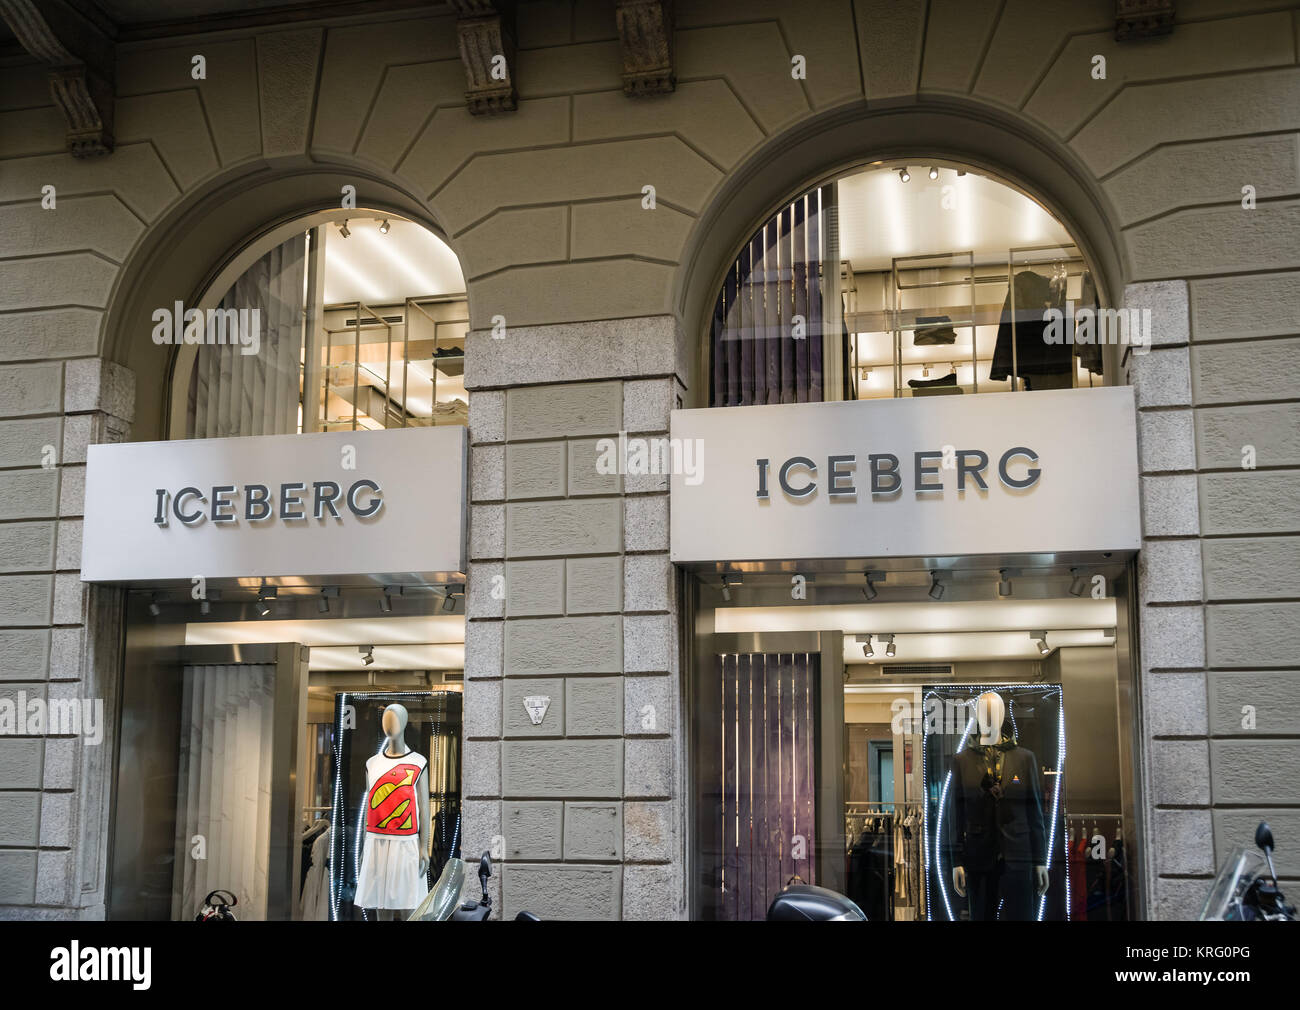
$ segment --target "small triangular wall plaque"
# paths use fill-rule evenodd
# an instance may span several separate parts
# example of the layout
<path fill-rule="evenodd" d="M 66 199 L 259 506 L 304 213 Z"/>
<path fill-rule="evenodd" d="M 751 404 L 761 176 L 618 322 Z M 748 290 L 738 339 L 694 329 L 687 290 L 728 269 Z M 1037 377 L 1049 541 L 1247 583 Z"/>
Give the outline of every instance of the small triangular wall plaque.
<path fill-rule="evenodd" d="M 551 700 L 549 696 L 535 695 L 524 697 L 523 703 L 533 725 L 540 725 L 545 717 Z"/>

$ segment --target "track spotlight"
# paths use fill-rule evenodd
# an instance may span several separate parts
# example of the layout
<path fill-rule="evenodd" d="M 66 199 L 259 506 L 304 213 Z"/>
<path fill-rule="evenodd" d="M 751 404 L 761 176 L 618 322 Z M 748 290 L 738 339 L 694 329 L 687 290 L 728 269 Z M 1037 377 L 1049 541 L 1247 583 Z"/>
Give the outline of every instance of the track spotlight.
<path fill-rule="evenodd" d="M 999 569 L 999 580 L 997 584 L 997 592 L 999 597 L 1011 597 L 1013 589 L 1008 573 L 1008 569 Z"/>
<path fill-rule="evenodd" d="M 730 583 L 728 574 L 721 574 L 721 592 L 724 601 L 731 602 Z"/>
<path fill-rule="evenodd" d="M 933 600 L 939 600 L 943 597 L 945 590 L 945 586 L 939 581 L 939 571 L 930 571 L 931 583 L 928 594 Z"/>
<path fill-rule="evenodd" d="M 1046 641 L 1046 631 L 1031 631 L 1029 634 L 1042 657 L 1050 654 L 1051 650 Z"/>
<path fill-rule="evenodd" d="M 874 585 L 871 571 L 865 574 L 865 584 L 862 589 L 862 593 L 865 599 L 869 601 L 873 600 L 879 595 Z"/>
<path fill-rule="evenodd" d="M 955 174 L 959 177 L 963 177 L 967 174 L 966 170 L 962 169 L 958 169 Z"/>
<path fill-rule="evenodd" d="M 330 609 L 329 599 L 339 597 L 339 588 L 326 586 L 321 588 L 318 600 L 318 611 L 321 613 L 329 613 Z"/>
<path fill-rule="evenodd" d="M 1084 575 L 1080 574 L 1078 568 L 1070 568 L 1070 574 L 1072 578 L 1069 590 L 1070 594 L 1077 597 L 1082 596 L 1087 589 L 1088 581 Z"/>
<path fill-rule="evenodd" d="M 219 602 L 221 599 L 221 595 L 220 591 L 212 590 L 200 601 L 200 613 L 205 616 L 210 614 L 211 610 L 211 603 L 215 601 Z"/>
<path fill-rule="evenodd" d="M 152 594 L 148 608 L 150 615 L 156 618 L 161 615 L 161 608 L 158 602 L 158 598 L 157 594 Z"/>
<path fill-rule="evenodd" d="M 930 372 L 930 365 L 926 362 L 923 366 L 923 377 L 928 377 Z"/>
<path fill-rule="evenodd" d="M 266 617 L 272 612 L 273 606 L 273 601 L 277 598 L 278 592 L 276 588 L 263 586 L 259 591 L 256 606 L 259 616 Z"/>
<path fill-rule="evenodd" d="M 391 613 L 392 609 L 392 604 L 391 599 L 393 595 L 403 595 L 403 587 L 399 585 L 389 585 L 384 587 L 382 595 L 380 599 L 380 608 L 382 613 Z"/>
<path fill-rule="evenodd" d="M 855 636 L 855 641 L 862 645 L 864 658 L 872 658 L 874 655 L 872 644 L 872 634 L 860 634 Z"/>
<path fill-rule="evenodd" d="M 444 613 L 454 613 L 456 606 L 456 597 L 448 591 L 445 597 L 442 609 Z"/>
<path fill-rule="evenodd" d="M 896 648 L 893 634 L 877 636 L 886 643 L 885 656 L 892 659 L 896 653 Z"/>
<path fill-rule="evenodd" d="M 906 168 L 899 169 L 899 175 L 902 182 L 906 183 L 910 181 L 910 174 Z"/>
<path fill-rule="evenodd" d="M 363 665 L 368 666 L 373 664 L 375 660 L 373 656 L 374 646 L 371 645 L 367 646 L 358 646 L 359 651 L 363 657 Z"/>
<path fill-rule="evenodd" d="M 379 228 L 380 233 L 386 235 L 389 231 L 391 226 L 389 221 L 385 218 L 380 225 Z"/>
<path fill-rule="evenodd" d="M 932 180 L 937 180 L 939 172 L 938 168 L 932 166 L 929 171 L 929 178 Z"/>
<path fill-rule="evenodd" d="M 347 220 L 345 219 L 339 225 L 340 236 L 346 239 L 350 235 L 350 231 L 347 225 Z"/>

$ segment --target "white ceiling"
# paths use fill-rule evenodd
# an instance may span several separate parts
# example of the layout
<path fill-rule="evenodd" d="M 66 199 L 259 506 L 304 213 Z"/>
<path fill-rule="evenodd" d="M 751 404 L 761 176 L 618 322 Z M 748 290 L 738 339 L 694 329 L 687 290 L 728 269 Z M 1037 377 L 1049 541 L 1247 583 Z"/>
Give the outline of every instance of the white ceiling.
<path fill-rule="evenodd" d="M 1032 199 L 1001 183 L 971 172 L 959 177 L 954 169 L 941 167 L 936 181 L 928 178 L 929 165 L 909 165 L 910 181 L 903 184 L 894 163 L 846 177 L 838 182 L 841 259 L 848 259 L 857 271 L 890 269 L 892 257 L 974 250 L 978 259 L 1006 259 L 1009 247 L 1070 242 L 1070 235 L 1057 220 Z"/>
<path fill-rule="evenodd" d="M 309 669 L 333 671 L 350 670 L 460 670 L 464 668 L 464 616 L 440 615 L 361 618 L 329 618 L 318 620 L 274 620 L 188 623 L 184 639 L 187 645 L 209 645 L 296 642 L 310 647 Z M 374 646 L 374 665 L 367 666 L 358 646 Z"/>
<path fill-rule="evenodd" d="M 847 664 L 1021 660 L 1037 660 L 1042 658 L 1030 632 L 1045 632 L 1048 648 L 1112 645 L 1117 616 L 1115 600 L 1067 597 L 1054 599 L 943 602 L 925 601 L 818 606 L 726 607 L 716 610 L 716 630 L 720 633 L 764 633 L 840 630 L 845 634 L 844 657 Z M 884 642 L 874 639 L 874 657 L 868 660 L 854 635 L 895 635 L 896 656 L 887 659 Z"/>
<path fill-rule="evenodd" d="M 445 243 L 420 225 L 393 217 L 388 218 L 391 227 L 386 235 L 379 231 L 382 219 L 367 211 L 365 215 L 348 219 L 349 237 L 343 238 L 337 222 L 324 225 L 326 263 L 324 293 L 327 305 L 359 300 L 372 306 L 400 303 L 407 297 L 459 294 L 465 290 L 464 279 L 457 257 Z"/>

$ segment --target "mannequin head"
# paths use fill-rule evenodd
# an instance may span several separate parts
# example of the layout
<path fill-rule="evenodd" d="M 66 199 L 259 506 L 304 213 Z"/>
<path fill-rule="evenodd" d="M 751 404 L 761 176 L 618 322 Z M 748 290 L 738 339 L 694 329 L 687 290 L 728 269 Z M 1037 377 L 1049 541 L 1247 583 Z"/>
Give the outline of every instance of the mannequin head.
<path fill-rule="evenodd" d="M 382 718 L 381 723 L 384 734 L 390 742 L 401 740 L 408 722 L 408 713 L 404 706 L 394 703 L 385 708 Z"/>
<path fill-rule="evenodd" d="M 990 691 L 982 694 L 976 699 L 975 712 L 980 734 L 980 744 L 987 745 L 998 742 L 1006 714 L 1006 707 L 1002 698 L 995 692 Z"/>

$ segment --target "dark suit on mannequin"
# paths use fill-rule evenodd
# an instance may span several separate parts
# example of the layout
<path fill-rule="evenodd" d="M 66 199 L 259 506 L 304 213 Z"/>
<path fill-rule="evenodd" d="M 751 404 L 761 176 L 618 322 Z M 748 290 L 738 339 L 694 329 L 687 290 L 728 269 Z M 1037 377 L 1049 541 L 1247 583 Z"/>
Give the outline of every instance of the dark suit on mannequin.
<path fill-rule="evenodd" d="M 1035 867 L 1045 864 L 1046 841 L 1039 768 L 1036 756 L 1005 734 L 997 744 L 968 746 L 955 756 L 952 770 L 950 835 L 954 864 L 965 868 L 971 920 L 1035 920 Z"/>

